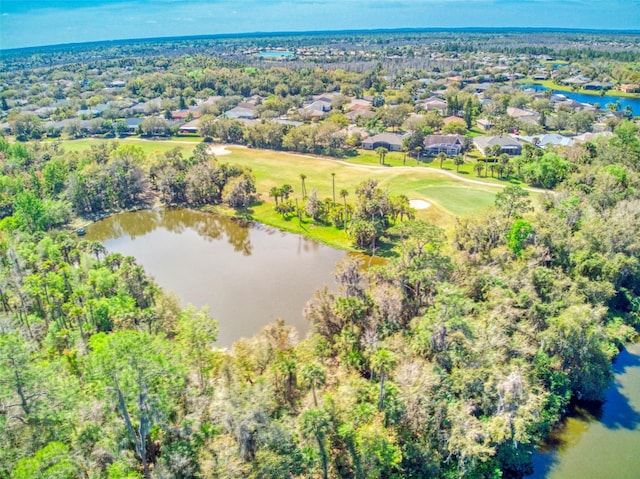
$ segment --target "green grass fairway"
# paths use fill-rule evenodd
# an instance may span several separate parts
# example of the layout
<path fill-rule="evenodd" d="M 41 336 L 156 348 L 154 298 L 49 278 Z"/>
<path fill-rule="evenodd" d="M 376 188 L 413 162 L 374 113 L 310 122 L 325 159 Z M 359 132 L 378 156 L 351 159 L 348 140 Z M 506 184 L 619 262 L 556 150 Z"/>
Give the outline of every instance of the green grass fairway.
<path fill-rule="evenodd" d="M 178 147 L 182 149 L 185 156 L 190 155 L 198 142 L 180 139 L 166 140 L 147 140 L 136 138 L 126 138 L 122 139 L 103 140 L 93 139 L 68 140 L 60 142 L 62 146 L 66 151 L 73 152 L 78 152 L 89 149 L 93 145 L 108 142 L 116 142 L 121 145 L 132 145 L 139 146 L 148 155 L 156 152 L 163 153 Z"/>
<path fill-rule="evenodd" d="M 218 157 L 222 161 L 227 161 L 251 167 L 257 179 L 257 188 L 263 200 L 270 203 L 274 200 L 268 197 L 269 188 L 289 183 L 294 189 L 294 197 L 299 197 L 301 188 L 300 174 L 306 174 L 305 182 L 308 193 L 315 187 L 320 198 L 332 197 L 332 173 L 335 173 L 336 200 L 340 202 L 339 191 L 344 188 L 350 193 L 346 201 L 353 201 L 356 185 L 369 178 L 375 179 L 392 194 L 403 194 L 412 199 L 423 199 L 438 206 L 448 214 L 457 216 L 469 214 L 492 204 L 498 188 L 470 183 L 448 176 L 443 172 L 431 168 L 401 167 L 384 167 L 376 165 L 353 164 L 338 160 L 312 157 L 289 153 L 233 147 L 228 147 L 232 154 Z"/>
<path fill-rule="evenodd" d="M 353 204 L 355 200 L 355 189 L 363 180 L 374 179 L 392 195 L 403 194 L 410 199 L 422 199 L 432 204 L 429 208 L 417 211 L 417 218 L 430 221 L 448 229 L 456 217 L 475 213 L 493 204 L 496 192 L 501 190 L 499 186 L 474 183 L 478 179 L 467 174 L 457 176 L 448 169 L 444 171 L 434 166 L 416 165 L 416 161 L 407 159 L 406 166 L 402 166 L 402 153 L 387 156 L 387 162 L 393 165 L 381 166 L 373 155 L 364 155 L 344 160 L 268 150 L 253 149 L 239 146 L 226 146 L 227 154 L 219 154 L 217 160 L 250 167 L 256 178 L 256 185 L 259 201 L 244 213 L 254 220 L 286 230 L 305 235 L 334 246 L 346 249 L 350 248 L 350 242 L 344 233 L 332 227 L 324 227 L 315 225 L 305 219 L 300 223 L 296 216 L 286 219 L 274 211 L 275 201 L 269 195 L 270 188 L 290 184 L 293 188 L 292 199 L 302 206 L 301 183 L 300 175 L 304 173 L 307 193 L 316 188 L 319 199 L 332 198 L 332 174 L 335 174 L 335 185 L 336 201 L 341 202 L 340 192 L 343 188 L 348 191 L 347 202 Z M 196 143 L 182 140 L 152 141 L 137 139 L 117 140 L 122 144 L 139 145 L 146 154 L 168 151 L 176 147 L 182 148 L 185 156 L 191 153 Z M 87 139 L 63 142 L 62 146 L 68 151 L 82 151 L 102 141 Z M 212 148 L 220 150 L 220 145 L 212 144 Z"/>

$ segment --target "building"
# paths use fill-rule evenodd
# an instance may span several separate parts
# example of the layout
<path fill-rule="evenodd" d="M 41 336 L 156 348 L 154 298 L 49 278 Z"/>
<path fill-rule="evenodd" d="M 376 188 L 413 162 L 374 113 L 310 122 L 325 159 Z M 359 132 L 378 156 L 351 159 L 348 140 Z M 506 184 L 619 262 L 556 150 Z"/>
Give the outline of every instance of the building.
<path fill-rule="evenodd" d="M 490 120 L 486 118 L 479 118 L 476 123 L 478 127 L 485 131 L 489 131 L 490 129 L 494 127 L 494 123 Z"/>
<path fill-rule="evenodd" d="M 478 137 L 475 137 L 473 141 L 477 149 L 486 157 L 490 152 L 490 148 L 497 146 L 500 146 L 502 152 L 512 156 L 520 155 L 522 151 L 522 145 L 519 141 L 507 136 L 482 136 Z"/>
<path fill-rule="evenodd" d="M 533 144 L 540 147 L 544 148 L 550 145 L 553 146 L 573 146 L 574 140 L 570 138 L 557 134 L 541 134 L 543 135 L 523 136 L 518 136 L 518 140 Z"/>
<path fill-rule="evenodd" d="M 462 151 L 464 139 L 461 135 L 427 135 L 424 139 L 424 147 L 423 152 L 427 155 L 436 155 L 440 153 L 444 153 L 449 156 L 457 155 Z"/>
<path fill-rule="evenodd" d="M 368 138 L 362 142 L 362 148 L 368 150 L 374 150 L 380 147 L 386 148 L 390 151 L 402 151 L 402 145 L 403 139 L 408 135 L 402 135 L 394 133 L 384 132 Z"/>

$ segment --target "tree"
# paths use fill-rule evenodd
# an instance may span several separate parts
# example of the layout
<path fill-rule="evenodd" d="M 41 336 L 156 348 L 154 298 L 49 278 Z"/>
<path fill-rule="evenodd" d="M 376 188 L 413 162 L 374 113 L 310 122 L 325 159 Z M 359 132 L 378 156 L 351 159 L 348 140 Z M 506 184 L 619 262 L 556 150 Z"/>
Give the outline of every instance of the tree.
<path fill-rule="evenodd" d="M 177 339 L 184 349 L 184 357 L 187 363 L 194 367 L 197 373 L 199 390 L 201 395 L 207 390 L 207 374 L 213 369 L 215 354 L 213 347 L 218 335 L 218 322 L 210 317 L 208 309 L 204 309 L 197 311 L 191 306 L 187 306 L 180 314 L 178 322 L 178 332 Z"/>
<path fill-rule="evenodd" d="M 395 477 L 403 459 L 402 449 L 398 443 L 397 437 L 391 428 L 385 428 L 381 419 L 375 416 L 373 420 L 369 421 L 357 429 L 355 437 L 356 447 L 359 457 L 359 462 L 364 475 L 367 479 Z"/>
<path fill-rule="evenodd" d="M 300 174 L 301 184 L 301 188 L 302 198 L 305 199 L 307 195 L 306 186 L 305 181 L 307 177 L 308 176 L 303 173 Z"/>
<path fill-rule="evenodd" d="M 442 134 L 452 134 L 463 135 L 467 132 L 467 128 L 464 122 L 460 121 L 452 121 L 445 125 L 442 129 Z"/>
<path fill-rule="evenodd" d="M 317 190 L 313 187 L 309 196 L 308 196 L 304 206 L 305 214 L 310 217 L 315 221 L 319 221 L 323 216 L 323 204 L 319 199 L 317 195 Z"/>
<path fill-rule="evenodd" d="M 247 208 L 252 202 L 256 191 L 255 186 L 255 181 L 253 177 L 250 173 L 244 173 L 228 182 L 223 191 L 223 200 L 230 206 L 234 208 Z"/>
<path fill-rule="evenodd" d="M 510 227 L 507 233 L 507 244 L 517 258 L 521 255 L 525 242 L 534 231 L 531 223 L 517 218 Z"/>
<path fill-rule="evenodd" d="M 336 174 L 332 172 L 331 174 L 332 176 L 332 195 L 333 203 L 337 202 L 336 201 L 335 188 L 335 176 Z"/>
<path fill-rule="evenodd" d="M 496 194 L 495 201 L 495 205 L 506 218 L 520 218 L 525 213 L 532 210 L 531 202 L 529 193 L 521 187 L 517 185 L 508 185 L 501 191 Z"/>
<path fill-rule="evenodd" d="M 480 177 L 481 174 L 483 169 L 485 168 L 485 163 L 487 162 L 479 161 L 474 164 L 474 170 L 475 170 L 478 177 Z"/>
<path fill-rule="evenodd" d="M 276 206 L 277 209 L 278 205 L 278 201 L 281 193 L 281 189 L 275 186 L 271 188 L 269 192 L 269 196 L 274 198 Z"/>
<path fill-rule="evenodd" d="M 459 173 L 459 167 L 465 163 L 464 158 L 462 155 L 458 154 L 454 156 L 453 160 L 456 167 L 456 172 Z"/>
<path fill-rule="evenodd" d="M 54 441 L 49 443 L 43 448 L 37 451 L 32 457 L 24 458 L 17 462 L 11 476 L 12 479 L 43 479 L 47 478 L 66 479 L 72 479 L 80 476 L 80 468 L 77 459 L 73 457 L 67 446 L 63 443 Z"/>
<path fill-rule="evenodd" d="M 375 245 L 378 234 L 376 227 L 372 222 L 364 219 L 354 219 L 349 226 L 348 232 L 357 247 L 365 249 L 372 249 Z"/>
<path fill-rule="evenodd" d="M 305 437 L 312 438 L 316 441 L 320 455 L 322 470 L 324 479 L 328 479 L 328 458 L 326 448 L 326 436 L 329 431 L 330 425 L 330 417 L 324 409 L 316 408 L 306 409 L 301 415 L 300 420 L 301 431 Z"/>
<path fill-rule="evenodd" d="M 437 157 L 439 161 L 439 165 L 440 169 L 442 169 L 443 163 L 446 159 L 446 154 L 443 152 L 439 152 L 441 153 L 438 153 Z"/>
<path fill-rule="evenodd" d="M 384 165 L 385 163 L 385 158 L 389 151 L 387 148 L 383 147 L 379 147 L 375 150 L 379 157 L 379 160 L 380 164 Z"/>
<path fill-rule="evenodd" d="M 180 361 L 166 340 L 143 333 L 132 331 L 122 331 L 109 334 L 100 333 L 93 336 L 90 340 L 91 352 L 88 357 L 90 377 L 95 386 L 116 405 L 125 427 L 125 435 L 133 445 L 146 479 L 151 477 L 151 463 L 155 462 L 155 458 L 151 451 L 151 431 L 155 425 L 168 425 L 171 418 L 176 412 L 178 398 L 181 393 L 185 380 Z"/>
<path fill-rule="evenodd" d="M 166 119 L 158 117 L 147 117 L 140 125 L 140 130 L 143 136 L 157 137 L 158 136 L 168 136 L 170 132 L 169 125 Z"/>
<path fill-rule="evenodd" d="M 316 388 L 323 385 L 326 379 L 324 368 L 320 364 L 313 362 L 303 364 L 300 370 L 300 376 L 304 384 L 311 388 L 314 402 L 314 407 L 318 408 L 318 404 L 316 392 Z"/>
<path fill-rule="evenodd" d="M 382 410 L 384 406 L 384 391 L 385 393 L 384 385 L 387 373 L 395 367 L 396 361 L 395 355 L 387 349 L 381 348 L 376 350 L 371 359 L 371 367 L 374 372 L 378 373 L 380 380 L 380 386 L 378 404 L 378 409 Z"/>

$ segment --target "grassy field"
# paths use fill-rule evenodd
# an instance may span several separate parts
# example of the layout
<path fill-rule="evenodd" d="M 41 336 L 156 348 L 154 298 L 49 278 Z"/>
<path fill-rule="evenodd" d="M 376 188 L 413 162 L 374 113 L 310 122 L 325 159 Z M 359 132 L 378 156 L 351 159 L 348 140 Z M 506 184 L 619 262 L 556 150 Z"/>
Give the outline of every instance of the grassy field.
<path fill-rule="evenodd" d="M 384 166 L 380 165 L 377 153 L 364 152 L 355 157 L 342 160 L 266 150 L 253 149 L 237 146 L 227 146 L 228 154 L 218 156 L 219 161 L 238 164 L 250 167 L 255 175 L 259 201 L 244 213 L 254 220 L 292 232 L 300 233 L 336 247 L 348 249 L 351 244 L 344 233 L 332 227 L 316 226 L 307 221 L 299 222 L 296 217 L 285 219 L 274 210 L 274 200 L 268 195 L 270 188 L 290 184 L 294 190 L 292 197 L 302 203 L 300 174 L 305 174 L 307 192 L 316 189 L 320 199 L 333 197 L 332 182 L 335 173 L 335 184 L 336 200 L 341 201 L 340 190 L 345 189 L 349 192 L 347 202 L 353 203 L 355 199 L 355 188 L 364 180 L 375 179 L 392 194 L 403 194 L 412 199 L 421 199 L 430 203 L 431 207 L 417 211 L 417 217 L 434 223 L 448 229 L 457 217 L 472 214 L 493 204 L 499 185 L 477 184 L 463 179 L 479 180 L 471 171 L 472 163 L 464 165 L 458 178 L 450 176 L 455 167 L 451 162 L 444 162 L 445 171 L 439 169 L 439 162 L 416 164 L 415 158 L 407 158 L 403 167 L 403 153 L 391 153 L 387 155 Z M 197 143 L 179 139 L 160 141 L 149 141 L 138 139 L 117 140 L 122 144 L 138 145 L 148 154 L 167 151 L 177 147 L 182 148 L 186 157 Z M 63 147 L 68 151 L 82 151 L 102 140 L 85 139 L 63 142 Z M 488 178 L 487 182 L 499 182 Z M 486 178 L 478 178 L 484 182 Z M 224 208 L 217 209 L 224 212 Z"/>
<path fill-rule="evenodd" d="M 169 140 L 147 140 L 133 137 L 135 138 L 129 138 L 109 140 L 90 139 L 68 140 L 61 141 L 61 145 L 66 151 L 73 152 L 79 152 L 89 149 L 91 146 L 108 141 L 110 142 L 115 141 L 122 145 L 132 145 L 139 146 L 148 155 L 156 152 L 163 153 L 178 147 L 182 149 L 185 156 L 189 155 L 201 140 L 198 138 L 193 139 L 189 138 L 176 138 Z"/>
<path fill-rule="evenodd" d="M 467 215 L 493 204 L 495 193 L 498 189 L 489 185 L 480 185 L 466 182 L 460 179 L 452 178 L 438 169 L 410 166 L 402 167 L 402 154 L 388 166 L 380 166 L 376 157 L 374 161 L 364 156 L 344 161 L 263 150 L 255 150 L 238 147 L 228 147 L 231 154 L 219 157 L 221 161 L 227 161 L 251 167 L 256 177 L 258 190 L 263 201 L 273 208 L 273 200 L 267 196 L 270 188 L 288 183 L 294 187 L 294 197 L 300 197 L 301 185 L 300 173 L 306 175 L 305 183 L 308 192 L 315 188 L 320 198 L 332 197 L 332 173 L 335 173 L 336 200 L 340 201 L 339 193 L 342 188 L 350 192 L 347 201 L 353 201 L 356 186 L 364 180 L 375 179 L 392 194 L 403 194 L 412 199 L 423 199 L 432 204 L 431 208 L 419 211 L 419 216 L 439 223 L 446 222 L 453 216 Z M 406 162 L 415 164 L 415 160 Z"/>

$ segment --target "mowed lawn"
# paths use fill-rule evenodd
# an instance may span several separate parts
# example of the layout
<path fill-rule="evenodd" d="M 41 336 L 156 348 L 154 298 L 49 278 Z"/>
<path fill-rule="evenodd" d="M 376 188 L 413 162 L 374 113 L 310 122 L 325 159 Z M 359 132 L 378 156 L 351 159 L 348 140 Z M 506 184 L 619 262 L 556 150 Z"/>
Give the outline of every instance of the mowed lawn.
<path fill-rule="evenodd" d="M 120 145 L 134 145 L 140 147 L 148 155 L 155 153 L 164 153 L 172 150 L 177 147 L 180 148 L 185 156 L 189 156 L 200 141 L 192 140 L 188 138 L 184 139 L 160 140 L 147 140 L 136 138 L 125 138 L 123 139 L 104 140 L 92 139 L 66 140 L 61 142 L 61 146 L 67 151 L 72 152 L 79 152 L 90 149 L 92 145 L 95 145 L 107 142 L 116 142 Z"/>
<path fill-rule="evenodd" d="M 335 174 L 336 201 L 341 201 L 340 192 L 344 188 L 350 193 L 346 200 L 353 202 L 357 185 L 368 179 L 375 179 L 392 194 L 404 194 L 410 199 L 423 199 L 432 204 L 432 208 L 421 211 L 421 215 L 427 213 L 429 209 L 442 210 L 438 213 L 459 216 L 467 215 L 493 204 L 495 195 L 499 188 L 487 185 L 480 185 L 453 178 L 438 170 L 421 167 L 390 167 L 356 164 L 345 161 L 263 150 L 256 150 L 232 146 L 226 148 L 232 153 L 219 157 L 220 161 L 227 161 L 251 167 L 256 177 L 258 191 L 264 200 L 270 203 L 274 201 L 267 194 L 272 187 L 290 183 L 294 190 L 293 198 L 299 197 L 301 192 L 301 174 L 307 175 L 305 181 L 307 192 L 316 189 L 320 199 L 332 196 L 332 174 Z"/>
<path fill-rule="evenodd" d="M 307 221 L 300 223 L 296 217 L 285 219 L 274 210 L 275 202 L 269 195 L 270 188 L 290 184 L 293 188 L 292 199 L 302 205 L 301 174 L 306 175 L 305 183 L 308 194 L 315 188 L 320 199 L 332 198 L 332 180 L 335 173 L 335 185 L 336 201 L 341 202 L 340 190 L 348 190 L 347 202 L 354 204 L 356 187 L 365 180 L 374 179 L 392 195 L 404 194 L 410 199 L 422 199 L 432 204 L 429 208 L 417 211 L 417 218 L 427 220 L 446 228 L 450 227 L 456 217 L 473 214 L 493 204 L 496 192 L 501 188 L 488 185 L 471 183 L 451 176 L 436 168 L 415 165 L 415 160 L 407 162 L 407 166 L 402 166 L 401 158 L 390 154 L 393 165 L 382 166 L 368 158 L 359 158 L 342 160 L 292 153 L 233 146 L 224 146 L 225 154 L 220 154 L 221 145 L 212 144 L 211 148 L 219 151 L 218 160 L 250 167 L 256 178 L 256 186 L 260 201 L 247 212 L 255 220 L 290 231 L 300 233 L 339 247 L 348 248 L 350 243 L 332 228 L 318 227 Z M 191 154 L 198 142 L 178 139 L 161 141 L 134 139 L 116 140 L 121 144 L 140 146 L 146 154 L 163 153 L 177 147 L 181 148 L 185 157 Z M 68 151 L 83 151 L 104 140 L 86 139 L 62 142 L 62 146 Z"/>

